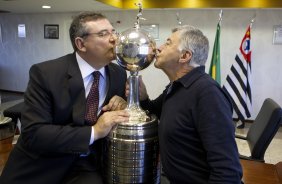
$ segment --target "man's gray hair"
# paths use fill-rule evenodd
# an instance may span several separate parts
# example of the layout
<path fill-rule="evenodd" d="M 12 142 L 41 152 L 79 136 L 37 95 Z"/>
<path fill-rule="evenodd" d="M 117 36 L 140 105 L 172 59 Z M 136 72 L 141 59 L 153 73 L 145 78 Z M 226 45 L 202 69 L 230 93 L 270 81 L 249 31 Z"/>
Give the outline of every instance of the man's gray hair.
<path fill-rule="evenodd" d="M 184 26 L 179 26 L 173 29 L 172 30 L 173 33 L 177 31 L 180 31 L 180 41 L 179 50 L 181 51 L 186 50 L 190 50 L 193 54 L 190 62 L 189 65 L 194 66 L 205 65 L 206 62 L 208 57 L 209 47 L 209 42 L 206 36 L 198 29 L 192 26 L 186 25 L 182 25 Z"/>

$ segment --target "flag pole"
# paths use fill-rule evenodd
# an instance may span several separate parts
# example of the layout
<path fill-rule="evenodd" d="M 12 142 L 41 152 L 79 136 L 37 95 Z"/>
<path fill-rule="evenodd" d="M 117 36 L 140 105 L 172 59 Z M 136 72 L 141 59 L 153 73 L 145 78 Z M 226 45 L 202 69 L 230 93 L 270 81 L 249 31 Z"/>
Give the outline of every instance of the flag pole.
<path fill-rule="evenodd" d="M 219 25 L 221 25 L 221 23 L 223 15 L 223 11 L 222 8 L 219 14 Z"/>
<path fill-rule="evenodd" d="M 220 63 L 220 30 L 222 18 L 223 13 L 222 9 L 219 14 L 219 20 L 217 26 L 215 38 L 214 45 L 212 53 L 211 61 L 209 70 L 209 74 L 214 80 L 218 82 L 219 85 L 221 85 L 221 80 Z"/>
<path fill-rule="evenodd" d="M 256 16 L 256 13 L 251 20 L 250 23 L 251 21 L 250 26 L 251 29 L 252 27 L 252 26 L 255 20 Z"/>
<path fill-rule="evenodd" d="M 181 26 L 182 22 L 181 23 L 179 12 L 176 13 L 177 21 L 178 25 Z"/>

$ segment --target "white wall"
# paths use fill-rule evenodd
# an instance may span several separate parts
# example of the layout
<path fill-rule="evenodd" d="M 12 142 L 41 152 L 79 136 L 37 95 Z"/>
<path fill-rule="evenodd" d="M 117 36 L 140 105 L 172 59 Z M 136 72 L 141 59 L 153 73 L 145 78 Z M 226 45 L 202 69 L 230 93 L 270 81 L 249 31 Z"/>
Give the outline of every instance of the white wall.
<path fill-rule="evenodd" d="M 28 81 L 28 70 L 32 64 L 59 57 L 73 51 L 68 36 L 68 27 L 71 21 L 71 17 L 76 13 L 69 13 L 61 14 L 57 14 L 0 14 L 0 23 L 2 27 L 2 43 L 0 43 L 0 89 L 16 91 L 24 91 Z M 255 14 L 256 17 L 251 34 L 252 60 L 252 81 L 253 103 L 253 115 L 250 119 L 255 118 L 265 98 L 270 97 L 282 105 L 282 72 L 280 71 L 282 66 L 282 45 L 272 45 L 273 25 L 282 25 L 282 9 L 224 9 L 221 31 L 221 63 L 222 83 L 224 83 L 227 75 L 234 60 L 235 55 L 239 52 L 239 47 L 248 25 Z M 147 20 L 144 24 L 154 23 L 159 24 L 159 38 L 157 45 L 162 44 L 170 33 L 171 28 L 177 25 L 176 14 L 178 12 L 181 18 L 182 24 L 190 24 L 200 28 L 206 34 L 210 41 L 210 54 L 206 66 L 208 72 L 211 55 L 218 19 L 219 9 L 177 9 L 169 10 L 165 9 L 163 10 L 144 10 L 143 15 Z M 168 83 L 168 79 L 161 71 L 156 69 L 152 65 L 140 72 L 147 86 L 151 98 L 157 97 Z M 136 19 L 136 10 L 126 11 L 112 11 L 103 12 L 112 22 L 118 31 L 124 30 L 133 26 Z M 60 40 L 44 39 L 43 32 L 44 24 L 59 24 L 60 28 Z M 26 24 L 27 38 L 17 38 L 17 24 Z M 122 21 L 118 25 L 116 21 Z"/>
<path fill-rule="evenodd" d="M 28 80 L 28 72 L 31 65 L 40 62 L 58 57 L 66 53 L 70 52 L 69 47 L 66 47 L 66 43 L 70 46 L 68 35 L 65 31 L 65 23 L 71 21 L 71 14 L 0 14 L 0 22 L 2 30 L 2 42 L 0 42 L 0 89 L 15 91 L 25 91 Z M 59 39 L 44 39 L 44 24 L 59 24 Z M 26 38 L 18 38 L 17 27 L 18 29 L 18 24 L 25 24 L 26 30 Z"/>

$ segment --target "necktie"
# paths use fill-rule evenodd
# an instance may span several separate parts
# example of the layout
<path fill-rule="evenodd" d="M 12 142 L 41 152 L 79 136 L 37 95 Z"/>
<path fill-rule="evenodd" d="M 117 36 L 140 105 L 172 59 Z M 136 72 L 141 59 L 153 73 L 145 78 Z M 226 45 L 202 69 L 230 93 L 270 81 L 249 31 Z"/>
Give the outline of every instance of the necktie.
<path fill-rule="evenodd" d="M 87 124 L 91 125 L 95 124 L 97 120 L 97 116 L 99 103 L 99 84 L 100 72 L 98 71 L 94 71 L 92 75 L 93 75 L 94 79 L 89 93 L 87 97 L 86 107 L 86 111 L 85 120 L 87 123 Z"/>

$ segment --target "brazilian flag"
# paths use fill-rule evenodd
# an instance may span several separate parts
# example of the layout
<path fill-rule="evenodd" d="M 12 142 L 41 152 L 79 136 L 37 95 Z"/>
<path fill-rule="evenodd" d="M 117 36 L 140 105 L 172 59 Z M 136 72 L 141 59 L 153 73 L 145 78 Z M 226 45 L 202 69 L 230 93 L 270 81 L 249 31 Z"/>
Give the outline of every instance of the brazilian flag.
<path fill-rule="evenodd" d="M 212 56 L 211 63 L 209 71 L 209 75 L 220 84 L 221 84 L 220 64 L 220 21 L 217 25 L 217 29 L 214 43 L 213 52 Z"/>

